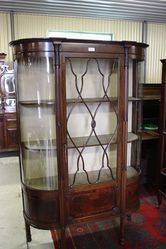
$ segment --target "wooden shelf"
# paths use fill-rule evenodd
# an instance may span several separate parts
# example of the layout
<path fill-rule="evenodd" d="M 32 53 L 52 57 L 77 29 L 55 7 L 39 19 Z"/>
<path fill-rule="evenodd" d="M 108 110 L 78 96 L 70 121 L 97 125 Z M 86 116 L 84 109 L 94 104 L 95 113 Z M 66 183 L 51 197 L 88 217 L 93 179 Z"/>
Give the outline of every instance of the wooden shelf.
<path fill-rule="evenodd" d="M 146 84 L 142 84 L 142 90 L 143 96 L 143 100 L 160 100 L 161 90 L 160 92 L 161 88 L 161 84 L 151 83 L 144 83 Z"/>
<path fill-rule="evenodd" d="M 142 137 L 142 139 L 143 141 L 148 140 L 158 139 L 159 137 L 159 133 L 155 131 L 150 131 L 142 130 L 144 131 L 140 131 L 140 133 Z"/>
<path fill-rule="evenodd" d="M 154 100 L 160 101 L 160 96 L 158 95 L 145 95 L 147 96 L 143 96 L 143 100 L 155 101 Z"/>
<path fill-rule="evenodd" d="M 22 142 L 22 145 L 25 149 L 30 150 L 46 150 L 47 148 L 50 150 L 56 150 L 56 140 L 51 140 L 53 141 L 49 142 L 46 140 L 41 140 L 37 143 L 36 141 L 31 141 L 30 143 L 26 142 Z M 101 145 L 95 136 L 91 136 L 91 137 L 86 145 L 86 140 L 87 142 L 88 137 L 84 136 L 86 137 L 73 137 L 72 139 L 76 146 L 79 148 L 86 146 L 86 147 L 99 146 Z M 113 134 L 107 134 L 103 135 L 98 135 L 98 137 L 102 145 L 107 145 L 109 142 L 112 135 Z M 138 137 L 136 134 L 130 132 L 129 134 L 128 132 L 128 143 L 135 141 L 139 138 Z M 75 147 L 70 139 L 68 139 L 67 142 L 67 148 L 70 149 L 75 148 Z M 111 144 L 117 144 L 116 137 L 113 137 Z"/>
<path fill-rule="evenodd" d="M 152 116 L 154 117 L 144 117 L 143 120 L 157 120 L 159 118 L 156 116 Z M 145 123 L 145 122 L 144 121 L 144 123 Z"/>

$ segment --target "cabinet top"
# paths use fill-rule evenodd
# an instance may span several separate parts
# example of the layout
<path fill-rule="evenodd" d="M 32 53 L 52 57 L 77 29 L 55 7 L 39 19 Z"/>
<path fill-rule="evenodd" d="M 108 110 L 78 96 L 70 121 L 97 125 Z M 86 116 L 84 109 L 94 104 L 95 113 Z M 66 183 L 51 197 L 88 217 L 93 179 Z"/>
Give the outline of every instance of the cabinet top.
<path fill-rule="evenodd" d="M 142 60 L 144 57 L 144 49 L 149 46 L 145 43 L 141 43 L 133 41 L 105 41 L 93 40 L 89 40 L 58 38 L 27 38 L 25 39 L 21 39 L 13 41 L 10 42 L 10 46 L 14 47 L 13 48 L 13 54 L 18 55 L 16 54 L 27 52 L 54 52 L 58 50 L 61 52 L 82 53 L 89 53 L 89 52 L 93 53 L 118 54 L 124 54 L 125 52 L 125 48 L 128 48 L 128 52 L 130 56 L 134 59 L 138 59 Z"/>
<path fill-rule="evenodd" d="M 166 63 L 166 59 L 162 59 L 161 61 L 163 64 Z"/>
<path fill-rule="evenodd" d="M 114 45 L 129 46 L 136 46 L 143 47 L 145 48 L 149 46 L 148 44 L 134 41 L 125 41 L 127 40 L 119 41 L 110 41 L 92 40 L 75 39 L 59 38 L 26 38 L 24 39 L 20 39 L 12 41 L 9 44 L 12 46 L 23 44 L 31 43 L 46 42 L 55 44 L 59 42 L 60 43 L 80 43 L 87 44 L 85 43 L 102 44 L 110 44 Z"/>

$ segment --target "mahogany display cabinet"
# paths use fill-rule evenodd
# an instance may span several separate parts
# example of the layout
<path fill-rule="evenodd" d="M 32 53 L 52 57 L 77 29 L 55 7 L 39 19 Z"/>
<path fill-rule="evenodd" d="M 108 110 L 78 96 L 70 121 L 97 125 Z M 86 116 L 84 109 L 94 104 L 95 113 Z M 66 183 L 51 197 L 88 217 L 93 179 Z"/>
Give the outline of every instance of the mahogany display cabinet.
<path fill-rule="evenodd" d="M 140 168 L 140 139 L 139 132 L 141 124 L 141 106 L 140 89 L 142 65 L 146 44 L 126 41 L 119 42 L 75 40 L 56 38 L 36 38 L 13 41 L 9 44 L 13 47 L 15 69 L 17 73 L 17 104 L 18 118 L 21 174 L 24 216 L 26 225 L 27 241 L 31 241 L 30 226 L 42 229 L 57 229 L 61 248 L 66 248 L 65 231 L 66 226 L 76 222 L 86 222 L 109 218 L 113 216 L 120 216 L 120 242 L 124 245 L 124 231 L 126 215 L 131 213 L 139 208 L 139 197 L 138 193 Z"/>
<path fill-rule="evenodd" d="M 162 59 L 164 60 L 161 60 L 162 66 L 162 75 L 161 94 L 160 113 L 159 133 L 159 151 L 158 155 L 159 163 L 158 167 L 159 171 L 158 178 L 158 203 L 160 207 L 160 205 L 162 201 L 162 197 L 166 198 L 166 59 Z"/>

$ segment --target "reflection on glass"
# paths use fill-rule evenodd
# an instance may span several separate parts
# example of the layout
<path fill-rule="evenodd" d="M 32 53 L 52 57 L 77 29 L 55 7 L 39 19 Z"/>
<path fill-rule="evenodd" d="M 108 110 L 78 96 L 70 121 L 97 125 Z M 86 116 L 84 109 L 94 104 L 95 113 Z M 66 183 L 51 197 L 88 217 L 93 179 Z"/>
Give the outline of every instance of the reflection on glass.
<path fill-rule="evenodd" d="M 32 188 L 43 190 L 54 190 L 58 188 L 57 169 L 56 134 L 56 122 L 54 105 L 55 101 L 55 89 L 54 72 L 53 57 L 38 57 L 38 54 L 31 56 L 30 53 L 28 58 L 22 57 L 18 60 L 18 88 L 20 116 L 21 139 L 22 157 L 22 175 L 24 184 Z"/>
<path fill-rule="evenodd" d="M 15 93 L 15 90 L 14 77 L 13 71 L 11 70 L 12 72 L 11 73 L 7 72 L 5 72 L 5 73 L 1 78 L 1 85 L 2 91 L 6 94 L 10 94 Z"/>
<path fill-rule="evenodd" d="M 24 183 L 28 186 L 36 189 L 47 190 L 54 190 L 58 188 L 57 183 L 58 183 L 57 176 L 57 168 L 56 153 L 55 146 L 51 144 L 51 142 L 46 141 L 50 144 L 49 145 L 45 145 L 42 149 L 40 144 L 38 147 L 36 144 L 35 148 L 31 149 L 29 147 L 23 148 L 23 163 L 24 179 Z"/>
<path fill-rule="evenodd" d="M 51 57 L 39 57 L 35 56 L 37 57 L 30 57 L 26 60 L 23 58 L 18 61 L 18 80 L 19 84 L 18 88 L 19 92 L 19 100 L 22 101 L 26 101 L 34 100 L 38 101 L 38 103 L 43 100 L 51 100 L 55 99 L 55 90 L 54 73 L 54 69 L 53 58 Z"/>
<path fill-rule="evenodd" d="M 47 190 L 51 190 L 57 188 L 57 173 L 56 150 L 56 133 L 54 108 L 52 106 L 40 107 L 35 107 L 20 106 L 20 119 L 21 133 L 21 137 L 23 152 L 23 172 L 24 180 L 25 184 L 34 188 L 42 189 Z"/>

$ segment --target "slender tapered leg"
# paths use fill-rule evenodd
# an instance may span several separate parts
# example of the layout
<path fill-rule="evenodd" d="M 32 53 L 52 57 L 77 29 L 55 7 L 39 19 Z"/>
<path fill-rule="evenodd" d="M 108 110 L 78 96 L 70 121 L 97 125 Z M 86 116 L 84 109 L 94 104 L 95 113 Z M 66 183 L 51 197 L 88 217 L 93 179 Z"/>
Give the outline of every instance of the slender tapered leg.
<path fill-rule="evenodd" d="M 64 227 L 65 228 L 61 228 L 60 233 L 60 249 L 67 249 L 66 240 L 66 228 Z"/>
<path fill-rule="evenodd" d="M 162 200 L 162 195 L 158 189 L 157 195 L 158 203 L 158 207 L 160 207 Z"/>
<path fill-rule="evenodd" d="M 125 217 L 126 216 L 122 215 L 120 217 L 120 245 L 124 246 L 125 242 L 125 237 L 124 233 L 125 229 Z"/>
<path fill-rule="evenodd" d="M 25 220 L 25 227 L 26 235 L 26 239 L 27 243 L 32 241 L 31 233 L 30 226 Z"/>
<path fill-rule="evenodd" d="M 56 229 L 52 230 L 51 229 L 51 233 L 54 245 L 54 249 L 59 249 L 59 240 L 58 242 L 59 238 L 58 230 L 54 230 Z"/>
<path fill-rule="evenodd" d="M 131 221 L 131 214 L 127 214 L 126 217 L 127 215 L 127 221 Z"/>
<path fill-rule="evenodd" d="M 58 243 L 56 246 L 54 242 L 54 248 L 57 249 L 67 249 L 67 247 L 66 243 L 67 245 L 66 240 L 66 232 L 65 234 L 66 229 L 65 228 L 63 229 L 56 230 L 57 235 L 57 239 Z"/>

